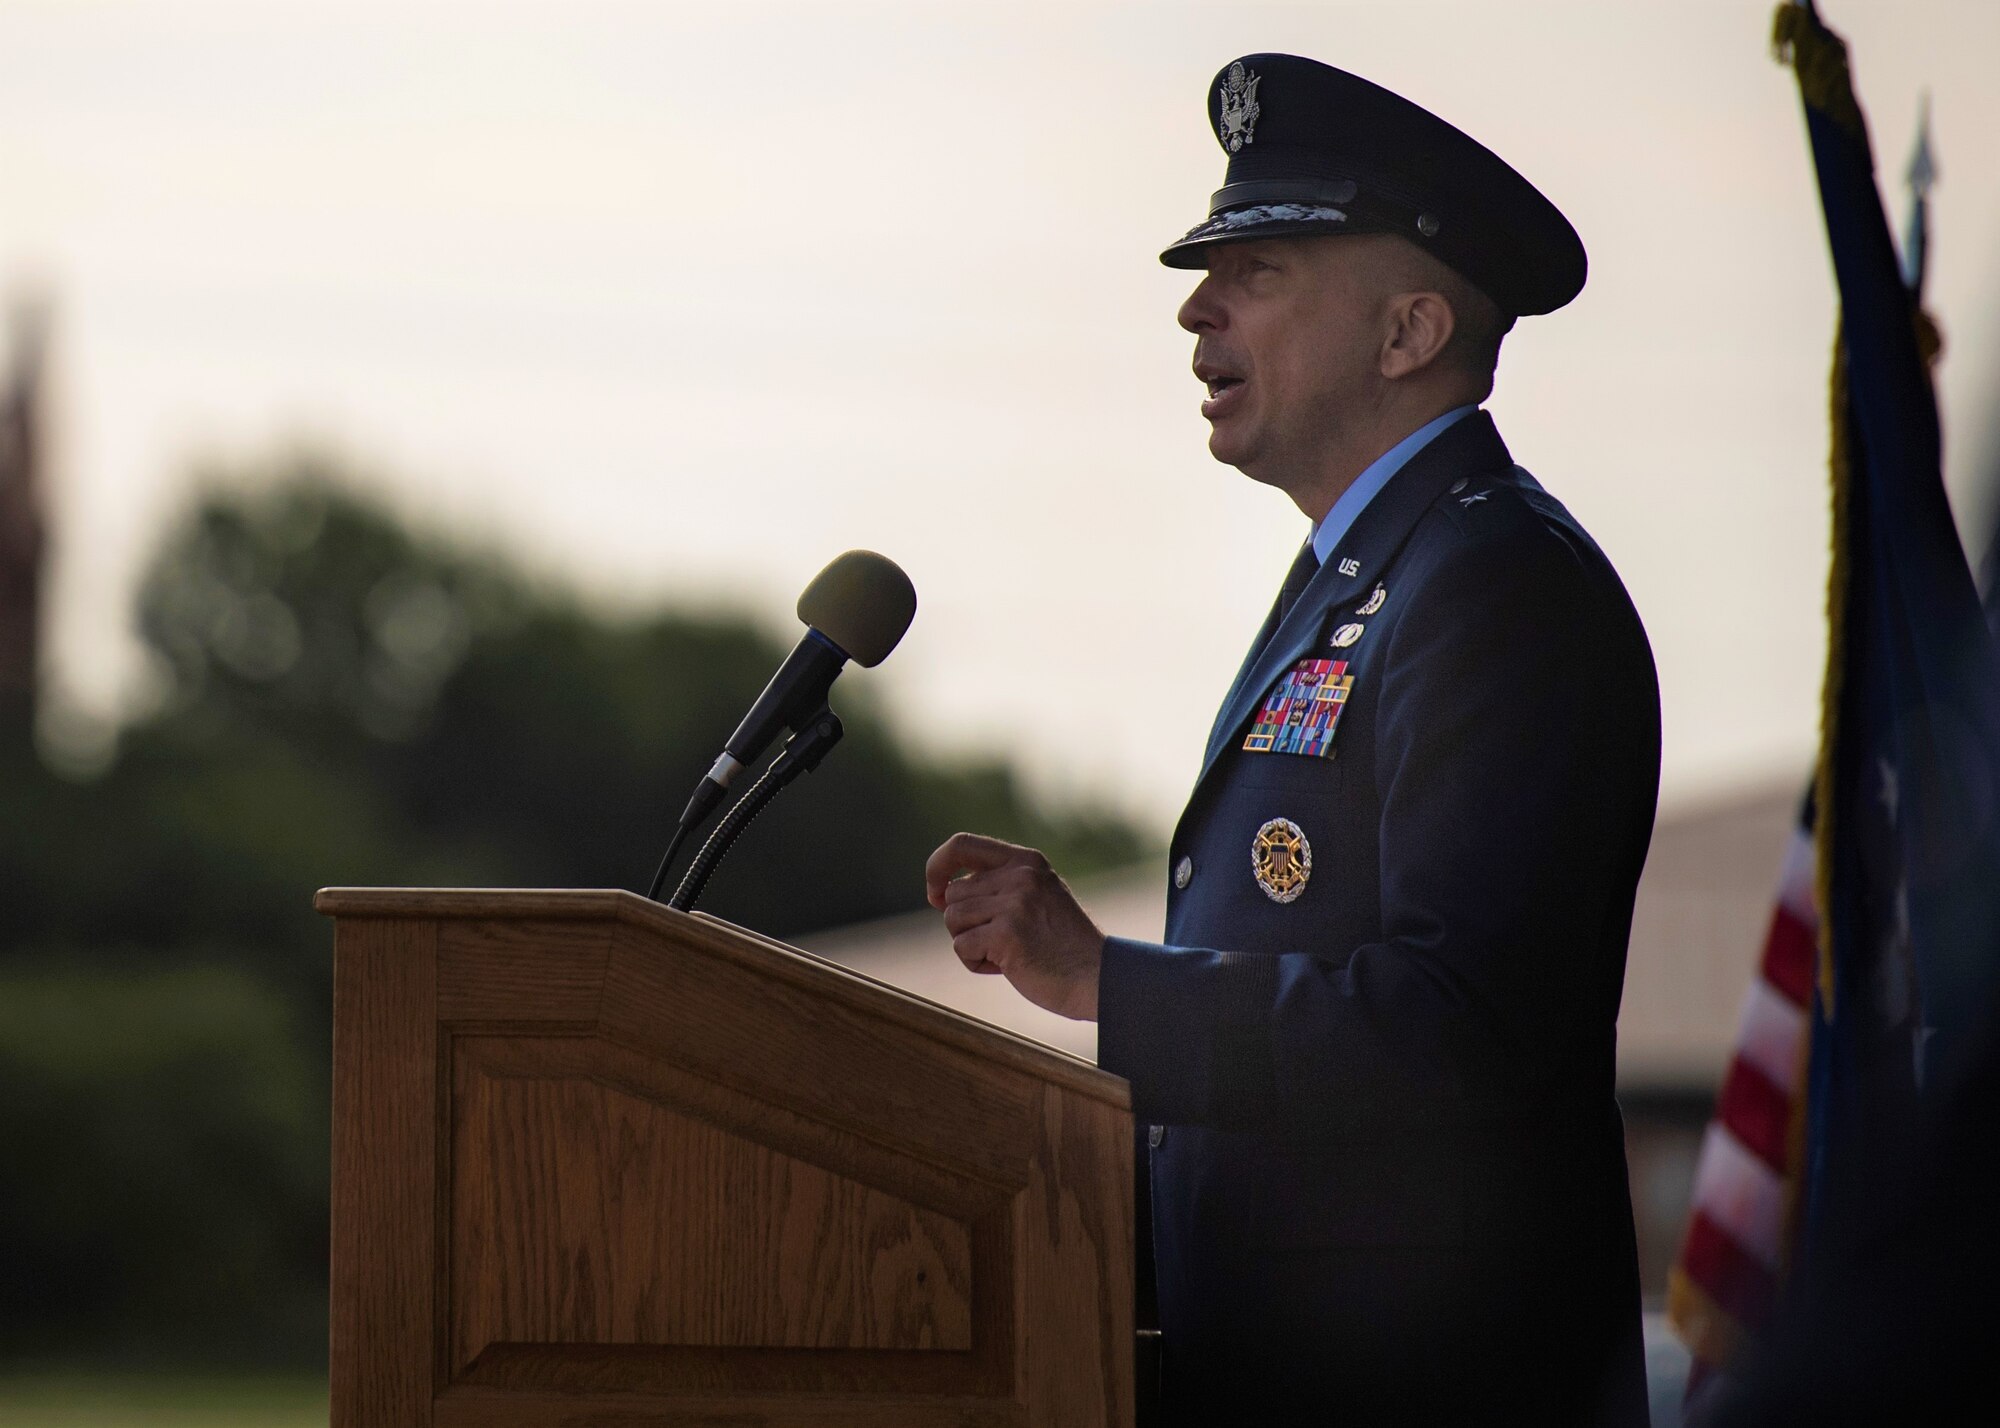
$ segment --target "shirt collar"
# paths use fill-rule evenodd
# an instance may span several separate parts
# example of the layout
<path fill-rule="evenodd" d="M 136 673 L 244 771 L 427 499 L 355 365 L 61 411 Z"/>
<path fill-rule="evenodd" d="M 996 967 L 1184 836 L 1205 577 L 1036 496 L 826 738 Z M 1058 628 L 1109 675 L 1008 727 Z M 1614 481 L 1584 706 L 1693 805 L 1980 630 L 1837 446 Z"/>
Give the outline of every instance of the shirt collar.
<path fill-rule="evenodd" d="M 1364 509 L 1398 471 L 1433 439 L 1456 422 L 1477 409 L 1477 404 L 1465 404 L 1444 413 L 1428 422 L 1398 442 L 1369 465 L 1343 493 L 1314 530 L 1311 541 L 1316 559 L 1322 566 Z"/>

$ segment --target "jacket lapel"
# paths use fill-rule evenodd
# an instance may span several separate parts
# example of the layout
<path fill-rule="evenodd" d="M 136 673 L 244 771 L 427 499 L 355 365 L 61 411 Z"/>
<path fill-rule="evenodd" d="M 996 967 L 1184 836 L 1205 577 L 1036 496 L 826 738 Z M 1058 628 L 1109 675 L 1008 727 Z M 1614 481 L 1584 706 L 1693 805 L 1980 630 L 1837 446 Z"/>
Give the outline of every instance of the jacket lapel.
<path fill-rule="evenodd" d="M 1244 665 L 1212 729 L 1197 790 L 1282 672 L 1310 650 L 1332 608 L 1364 601 L 1379 573 L 1387 566 L 1418 521 L 1454 481 L 1484 470 L 1509 467 L 1512 461 L 1489 415 L 1482 409 L 1453 424 L 1410 459 L 1369 504 L 1290 609 Z"/>
<path fill-rule="evenodd" d="M 1281 588 L 1257 635 L 1251 644 L 1232 682 L 1227 696 L 1219 707 L 1208 738 L 1208 747 L 1212 748 L 1222 732 L 1222 719 L 1233 705 L 1256 664 L 1260 654 L 1276 632 L 1282 616 L 1286 612 L 1285 589 Z M 1294 606 L 1305 598 L 1308 587 L 1301 587 L 1298 597 L 1292 602 Z M 1305 555 L 1310 546 L 1310 538 L 1300 550 L 1300 558 Z M 1287 588 L 1291 578 L 1288 573 Z M 1205 756 L 1204 767 L 1209 760 Z"/>

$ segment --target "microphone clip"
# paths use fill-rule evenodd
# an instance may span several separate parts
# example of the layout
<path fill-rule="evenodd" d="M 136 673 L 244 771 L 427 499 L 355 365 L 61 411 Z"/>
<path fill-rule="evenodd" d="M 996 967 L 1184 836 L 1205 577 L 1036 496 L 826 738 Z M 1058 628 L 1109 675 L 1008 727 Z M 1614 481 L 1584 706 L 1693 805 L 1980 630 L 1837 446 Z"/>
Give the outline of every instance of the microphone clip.
<path fill-rule="evenodd" d="M 690 911 L 715 870 L 737 838 L 772 799 L 801 774 L 813 771 L 844 735 L 844 726 L 825 704 L 802 722 L 777 756 L 714 829 L 667 905 L 681 911 Z"/>

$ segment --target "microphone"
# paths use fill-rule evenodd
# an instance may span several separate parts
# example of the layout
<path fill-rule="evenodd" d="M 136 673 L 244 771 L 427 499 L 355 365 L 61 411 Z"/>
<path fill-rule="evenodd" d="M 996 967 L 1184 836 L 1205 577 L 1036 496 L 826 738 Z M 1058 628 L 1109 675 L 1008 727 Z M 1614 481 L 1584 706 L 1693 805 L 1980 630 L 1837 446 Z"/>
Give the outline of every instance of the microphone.
<path fill-rule="evenodd" d="M 800 732 L 824 707 L 832 683 L 850 659 L 868 668 L 879 664 L 898 644 L 914 617 L 917 601 L 910 578 L 892 561 L 871 551 L 851 550 L 835 558 L 803 589 L 796 610 L 807 629 L 724 745 L 724 749 L 694 791 L 649 895 L 655 897 L 681 839 L 715 809 L 738 774 L 755 763 L 784 728 Z"/>
<path fill-rule="evenodd" d="M 865 667 L 874 667 L 887 657 L 908 629 L 916 609 L 916 593 L 906 574 L 893 561 L 872 552 L 856 550 L 840 555 L 806 586 L 797 603 L 797 615 L 808 629 L 730 737 L 706 778 L 725 790 L 741 769 L 754 763 L 783 727 L 796 729 L 826 701 L 831 683 L 850 658 Z"/>

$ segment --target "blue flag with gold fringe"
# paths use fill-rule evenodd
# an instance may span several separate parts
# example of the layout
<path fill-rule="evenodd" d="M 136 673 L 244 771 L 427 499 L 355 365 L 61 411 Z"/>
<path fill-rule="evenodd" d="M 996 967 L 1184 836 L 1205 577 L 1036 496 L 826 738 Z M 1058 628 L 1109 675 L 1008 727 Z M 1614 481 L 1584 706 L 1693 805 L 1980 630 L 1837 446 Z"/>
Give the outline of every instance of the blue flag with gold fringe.
<path fill-rule="evenodd" d="M 1833 554 L 1828 603 L 1830 638 L 1815 805 L 1820 942 L 1810 1042 L 1799 1268 L 1809 1277 L 1815 1244 L 1862 1211 L 1932 1108 L 1942 1104 L 1986 1025 L 2000 967 L 2000 668 L 1942 482 L 1939 418 L 1929 370 L 1940 343 L 1900 265 L 1875 183 L 1868 133 L 1853 92 L 1845 46 L 1806 1 L 1779 9 L 1774 44 L 1798 77 L 1840 300 L 1832 389 Z"/>

